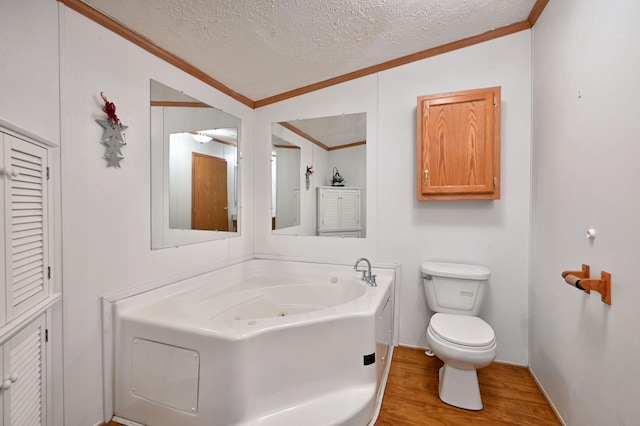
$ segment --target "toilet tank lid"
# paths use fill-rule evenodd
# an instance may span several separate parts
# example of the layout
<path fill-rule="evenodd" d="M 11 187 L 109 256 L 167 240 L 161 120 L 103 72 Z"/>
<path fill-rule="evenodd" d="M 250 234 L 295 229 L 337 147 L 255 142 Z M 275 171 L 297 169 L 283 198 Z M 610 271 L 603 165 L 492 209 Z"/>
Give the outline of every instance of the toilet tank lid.
<path fill-rule="evenodd" d="M 489 269 L 483 266 L 453 263 L 428 261 L 422 263 L 421 268 L 422 273 L 424 274 L 442 277 L 478 280 L 486 280 L 490 277 L 490 273 Z"/>

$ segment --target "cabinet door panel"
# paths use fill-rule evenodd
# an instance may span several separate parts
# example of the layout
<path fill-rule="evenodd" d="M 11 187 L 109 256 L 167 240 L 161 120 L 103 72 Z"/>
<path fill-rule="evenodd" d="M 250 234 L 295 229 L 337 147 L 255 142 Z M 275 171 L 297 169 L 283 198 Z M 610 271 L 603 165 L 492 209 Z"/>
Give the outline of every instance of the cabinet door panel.
<path fill-rule="evenodd" d="M 321 195 L 322 199 L 321 202 L 323 206 L 321 210 L 321 222 L 320 227 L 323 229 L 338 229 L 341 227 L 340 222 L 340 191 L 336 190 L 324 190 Z"/>
<path fill-rule="evenodd" d="M 360 206 L 359 191 L 353 190 L 343 190 L 341 197 L 341 228 L 358 228 L 360 225 L 359 221 L 360 219 Z"/>
<path fill-rule="evenodd" d="M 4 346 L 4 381 L 8 379 L 13 382 L 8 390 L 3 391 L 5 424 L 14 425 L 46 425 L 45 402 L 45 390 L 44 379 L 46 375 L 44 371 L 45 363 L 45 319 L 43 315 L 9 340 Z"/>
<path fill-rule="evenodd" d="M 5 245 L 6 269 L 5 273 L 7 286 L 6 300 L 7 308 L 7 321 L 25 311 L 48 295 L 48 280 L 46 271 L 48 266 L 47 227 L 47 154 L 46 149 L 5 134 L 4 141 L 4 168 L 10 172 L 4 176 L 5 200 L 5 228 L 6 232 Z"/>
<path fill-rule="evenodd" d="M 418 199 L 499 199 L 499 193 L 499 109 L 500 91 L 498 87 L 450 94 L 419 97 L 418 110 Z"/>

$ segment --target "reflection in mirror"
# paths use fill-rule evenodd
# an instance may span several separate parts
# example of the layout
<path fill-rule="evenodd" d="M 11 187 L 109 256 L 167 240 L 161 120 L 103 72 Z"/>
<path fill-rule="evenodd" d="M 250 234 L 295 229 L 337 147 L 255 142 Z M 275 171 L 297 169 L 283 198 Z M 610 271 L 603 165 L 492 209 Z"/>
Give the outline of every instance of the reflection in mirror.
<path fill-rule="evenodd" d="M 343 237 L 366 237 L 366 148 L 366 113 L 359 113 L 328 117 L 272 123 L 272 228 L 274 234 Z M 312 170 L 311 174 L 307 173 L 308 167 Z"/>
<path fill-rule="evenodd" d="M 170 134 L 169 161 L 169 228 L 174 229 L 188 229 L 218 231 L 233 231 L 237 204 L 235 200 L 235 174 L 237 150 L 237 128 L 232 128 L 196 130 Z"/>
<path fill-rule="evenodd" d="M 301 169 L 300 160 L 300 147 L 293 144 L 278 136 L 273 135 L 272 166 L 272 173 L 275 179 L 272 179 L 272 196 L 274 201 L 272 204 L 272 229 L 282 229 L 300 225 L 300 181 L 299 174 Z"/>
<path fill-rule="evenodd" d="M 238 224 L 238 139 L 239 119 L 173 89 L 152 80 L 151 86 L 152 230 L 152 248 L 160 248 L 237 236 Z"/>

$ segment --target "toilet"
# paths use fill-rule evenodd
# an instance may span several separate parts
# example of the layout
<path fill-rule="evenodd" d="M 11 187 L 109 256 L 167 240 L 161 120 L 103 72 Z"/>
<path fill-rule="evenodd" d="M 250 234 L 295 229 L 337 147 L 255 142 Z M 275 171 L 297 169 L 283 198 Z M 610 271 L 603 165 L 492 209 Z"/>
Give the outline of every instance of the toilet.
<path fill-rule="evenodd" d="M 439 371 L 439 396 L 442 401 L 450 405 L 469 410 L 479 410 L 483 409 L 476 370 L 488 365 L 495 359 L 497 351 L 494 331 L 491 326 L 477 316 L 490 272 L 486 267 L 473 265 L 439 262 L 424 262 L 421 266 L 423 282 L 429 307 L 434 313 L 429 322 L 426 338 L 430 349 L 444 364 Z"/>

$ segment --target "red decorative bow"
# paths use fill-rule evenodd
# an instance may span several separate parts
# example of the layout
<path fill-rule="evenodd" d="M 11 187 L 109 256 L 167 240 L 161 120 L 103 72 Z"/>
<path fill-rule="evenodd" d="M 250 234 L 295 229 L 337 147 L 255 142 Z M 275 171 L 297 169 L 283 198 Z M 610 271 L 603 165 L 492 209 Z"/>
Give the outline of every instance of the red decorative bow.
<path fill-rule="evenodd" d="M 113 124 L 120 125 L 121 123 L 119 119 L 116 114 L 116 107 L 114 103 L 113 102 L 109 102 L 105 95 L 104 95 L 102 91 L 100 94 L 105 103 L 105 104 L 102 110 L 108 117 L 113 123 Z"/>

